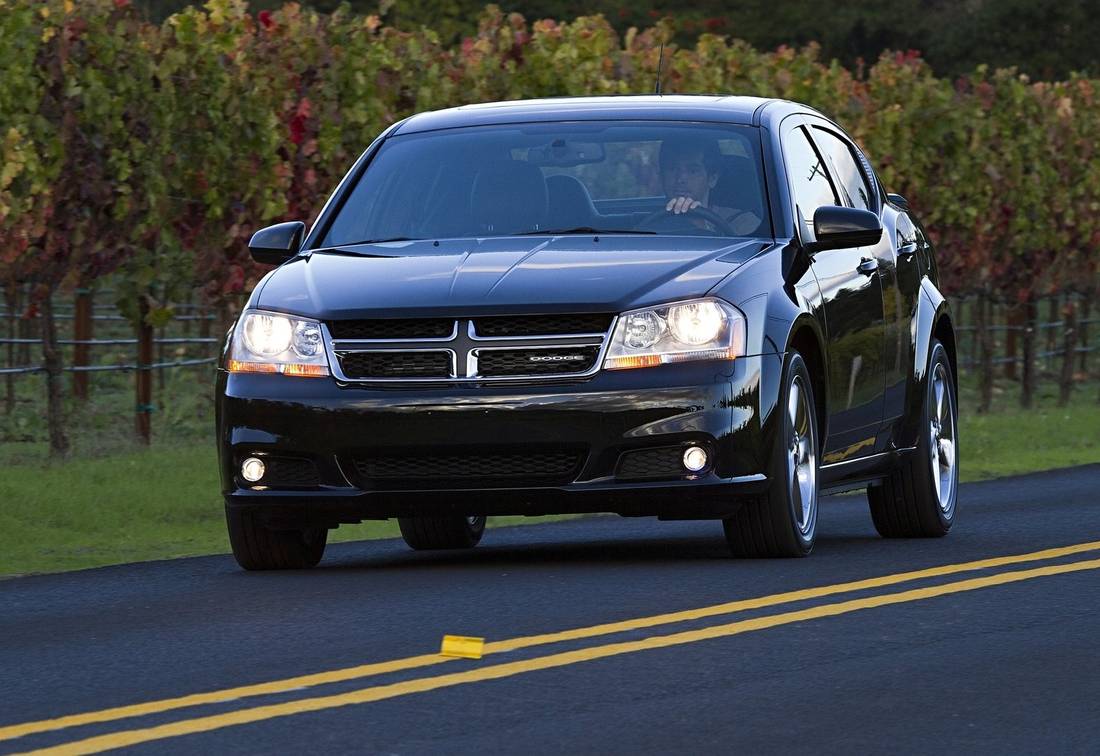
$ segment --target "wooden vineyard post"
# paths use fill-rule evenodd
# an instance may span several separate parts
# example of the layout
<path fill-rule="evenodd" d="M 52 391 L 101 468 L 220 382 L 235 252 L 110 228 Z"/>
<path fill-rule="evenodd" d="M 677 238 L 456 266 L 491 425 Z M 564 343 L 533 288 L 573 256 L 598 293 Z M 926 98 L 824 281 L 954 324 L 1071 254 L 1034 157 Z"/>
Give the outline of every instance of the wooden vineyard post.
<path fill-rule="evenodd" d="M 1060 297 L 1055 293 L 1048 301 L 1048 323 L 1046 323 L 1045 358 L 1045 368 L 1049 373 L 1053 364 L 1055 350 L 1057 343 L 1057 334 L 1055 326 L 1058 321 L 1060 313 Z"/>
<path fill-rule="evenodd" d="M 990 412 L 992 400 L 994 376 L 993 363 L 993 347 L 989 322 L 992 311 L 992 303 L 986 293 L 982 292 L 978 296 L 976 302 L 976 315 L 974 324 L 976 329 L 979 353 L 978 360 L 980 399 L 978 409 L 978 414 L 984 414 Z"/>
<path fill-rule="evenodd" d="M 7 347 L 7 367 L 16 367 L 18 353 L 17 346 L 13 341 L 19 336 L 20 332 L 18 319 L 22 317 L 21 308 L 20 286 L 13 281 L 9 281 L 6 287 L 6 293 L 5 302 L 7 309 L 8 328 L 7 333 L 9 340 Z M 10 414 L 14 411 L 15 401 L 15 391 L 14 374 L 7 374 L 6 379 L 6 387 L 5 410 L 6 414 Z"/>
<path fill-rule="evenodd" d="M 1068 404 L 1072 391 L 1077 338 L 1076 327 L 1076 301 L 1067 295 L 1063 309 L 1063 358 L 1059 383 L 1059 395 L 1058 406 L 1063 407 Z"/>
<path fill-rule="evenodd" d="M 92 294 L 90 290 L 85 288 L 76 288 L 73 325 L 73 339 L 79 342 L 93 339 L 93 320 L 92 316 L 93 304 Z M 87 372 L 77 370 L 73 372 L 73 392 L 75 397 L 81 400 L 87 400 L 89 395 L 89 376 Z M 73 367 L 87 367 L 90 362 L 90 346 L 85 343 L 78 343 L 74 345 L 73 360 Z"/>
<path fill-rule="evenodd" d="M 1005 360 L 1003 370 L 1003 374 L 1006 379 L 1016 380 L 1017 376 L 1018 346 L 1018 337 L 1023 325 L 1025 318 L 1024 306 L 1017 303 L 1005 307 L 1005 322 L 1006 326 L 1005 335 Z"/>
<path fill-rule="evenodd" d="M 1021 340 L 1022 352 L 1020 405 L 1024 408 L 1031 408 L 1036 388 L 1036 359 L 1035 355 L 1037 342 L 1038 306 L 1033 296 L 1029 295 L 1025 305 L 1024 325 Z"/>
<path fill-rule="evenodd" d="M 972 328 L 971 335 L 970 355 L 975 369 L 979 369 L 980 345 L 979 341 L 980 335 L 978 326 L 982 316 L 980 312 L 983 300 L 980 294 L 973 294 L 970 299 L 970 323 Z"/>
<path fill-rule="evenodd" d="M 148 300 L 141 296 L 139 307 L 139 322 L 137 326 L 138 356 L 135 377 L 136 400 L 135 413 L 135 430 L 140 441 L 148 445 L 151 440 L 152 382 L 151 370 L 148 366 L 153 363 L 154 329 L 148 322 L 149 308 Z"/>
<path fill-rule="evenodd" d="M 64 457 L 69 452 L 69 441 L 64 429 L 64 410 L 62 398 L 63 384 L 63 357 L 57 341 L 57 330 L 53 309 L 52 292 L 48 292 L 41 299 L 39 311 L 40 315 L 43 362 L 46 371 L 47 393 L 47 422 L 51 457 Z"/>
<path fill-rule="evenodd" d="M 1088 359 L 1090 342 L 1089 335 L 1089 323 L 1092 306 L 1092 297 L 1086 296 L 1081 299 L 1081 311 L 1078 323 L 1079 338 L 1078 342 L 1081 349 L 1080 356 L 1079 369 L 1083 375 L 1087 378 L 1088 374 Z"/>
<path fill-rule="evenodd" d="M 164 326 L 159 329 L 159 334 L 160 342 L 156 344 L 157 363 L 165 363 L 165 347 L 163 340 L 166 335 Z M 157 381 L 158 395 L 163 397 L 165 386 L 165 372 L 163 369 L 158 371 Z"/>
<path fill-rule="evenodd" d="M 20 365 L 31 365 L 31 348 L 30 339 L 41 340 L 40 316 L 34 313 L 39 309 L 32 306 L 27 309 L 27 314 L 20 319 L 21 330 L 20 338 L 25 340 L 20 346 Z M 29 288 L 26 298 L 30 299 L 34 288 Z"/>

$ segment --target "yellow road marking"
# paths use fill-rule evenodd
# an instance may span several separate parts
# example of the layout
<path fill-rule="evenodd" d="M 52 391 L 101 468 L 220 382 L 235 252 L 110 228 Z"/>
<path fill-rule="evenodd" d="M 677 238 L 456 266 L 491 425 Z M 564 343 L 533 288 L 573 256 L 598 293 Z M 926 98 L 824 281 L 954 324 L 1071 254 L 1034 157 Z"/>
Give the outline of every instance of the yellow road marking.
<path fill-rule="evenodd" d="M 521 674 L 642 651 L 664 648 L 735 635 L 820 618 L 836 616 L 867 609 L 904 603 L 1050 576 L 1100 568 L 1100 558 L 1085 561 L 1021 570 L 895 593 L 850 600 L 640 640 L 614 643 L 431 677 L 366 688 L 345 693 L 257 707 L 179 721 L 151 727 L 105 734 L 30 752 L 23 756 L 91 754 L 153 741 L 214 730 L 292 715 L 366 703 L 471 683 L 505 678 Z"/>
<path fill-rule="evenodd" d="M 757 609 L 848 592 L 889 586 L 911 581 L 1035 561 L 1054 559 L 1100 549 L 1100 540 L 1022 554 L 998 557 L 935 567 L 831 585 L 808 588 L 692 609 L 488 643 L 484 647 L 484 655 L 505 652 L 564 641 L 576 640 Z M 298 689 L 430 666 L 455 660 L 435 654 L 425 654 L 403 658 L 355 666 L 213 691 L 151 701 L 0 727 L 0 741 L 43 732 L 164 712 L 193 706 L 225 702 L 246 697 L 290 692 Z"/>

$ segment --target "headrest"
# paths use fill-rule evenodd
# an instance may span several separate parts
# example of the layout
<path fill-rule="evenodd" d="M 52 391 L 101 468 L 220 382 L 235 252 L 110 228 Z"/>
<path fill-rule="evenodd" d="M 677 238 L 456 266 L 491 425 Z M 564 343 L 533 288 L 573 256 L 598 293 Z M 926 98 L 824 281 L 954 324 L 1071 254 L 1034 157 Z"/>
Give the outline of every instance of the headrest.
<path fill-rule="evenodd" d="M 761 217 L 764 217 L 762 202 L 763 192 L 759 183 L 758 172 L 748 157 L 736 155 L 724 155 L 721 160 L 720 176 L 710 195 L 710 206 L 733 208 L 744 211 L 750 211 Z"/>
<path fill-rule="evenodd" d="M 580 226 L 592 224 L 598 213 L 585 186 L 578 178 L 566 175 L 553 175 L 546 178 L 549 200 L 549 212 L 554 226 Z"/>
<path fill-rule="evenodd" d="M 489 163 L 481 168 L 475 178 L 471 192 L 471 214 L 482 230 L 496 234 L 519 233 L 538 229 L 544 222 L 547 213 L 548 199 L 546 183 L 540 168 L 520 161 L 502 160 Z"/>

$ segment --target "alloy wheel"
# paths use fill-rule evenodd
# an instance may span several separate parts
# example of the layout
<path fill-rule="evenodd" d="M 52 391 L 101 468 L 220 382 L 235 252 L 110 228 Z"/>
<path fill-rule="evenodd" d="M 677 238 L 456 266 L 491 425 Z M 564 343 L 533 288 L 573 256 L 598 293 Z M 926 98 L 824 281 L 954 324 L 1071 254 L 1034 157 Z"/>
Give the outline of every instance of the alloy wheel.
<path fill-rule="evenodd" d="M 809 397 L 804 385 L 802 376 L 796 375 L 791 385 L 787 409 L 790 428 L 787 447 L 787 469 L 788 489 L 798 530 L 804 538 L 813 531 L 816 522 L 817 500 L 817 483 L 816 446 Z"/>
<path fill-rule="evenodd" d="M 950 517 L 955 505 L 955 488 L 957 481 L 957 459 L 956 432 L 953 391 L 943 362 L 938 362 L 933 372 L 930 387 L 932 403 L 930 410 L 930 461 L 933 483 L 940 508 L 946 516 Z"/>

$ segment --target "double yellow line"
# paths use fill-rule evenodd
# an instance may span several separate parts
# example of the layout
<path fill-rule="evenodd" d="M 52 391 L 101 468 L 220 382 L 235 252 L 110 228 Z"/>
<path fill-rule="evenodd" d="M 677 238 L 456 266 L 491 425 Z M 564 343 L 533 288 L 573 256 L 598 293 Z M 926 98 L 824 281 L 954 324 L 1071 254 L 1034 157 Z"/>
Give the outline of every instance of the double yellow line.
<path fill-rule="evenodd" d="M 873 608 L 915 601 L 1050 576 L 1100 568 L 1100 558 L 1006 572 L 888 594 L 859 598 L 632 641 L 611 643 L 450 673 L 364 688 L 343 693 L 265 705 L 85 738 L 33 753 L 68 754 L 93 753 L 158 740 L 292 715 L 341 707 L 505 677 L 646 650 L 664 648 Z M 771 595 L 676 612 L 489 643 L 484 648 L 485 655 L 672 624 L 915 581 L 1031 562 L 1051 560 L 1100 550 L 1100 540 L 1024 554 L 992 558 Z M 0 741 L 82 725 L 101 723 L 255 696 L 292 692 L 311 687 L 457 661 L 431 653 L 268 682 L 0 727 Z"/>

